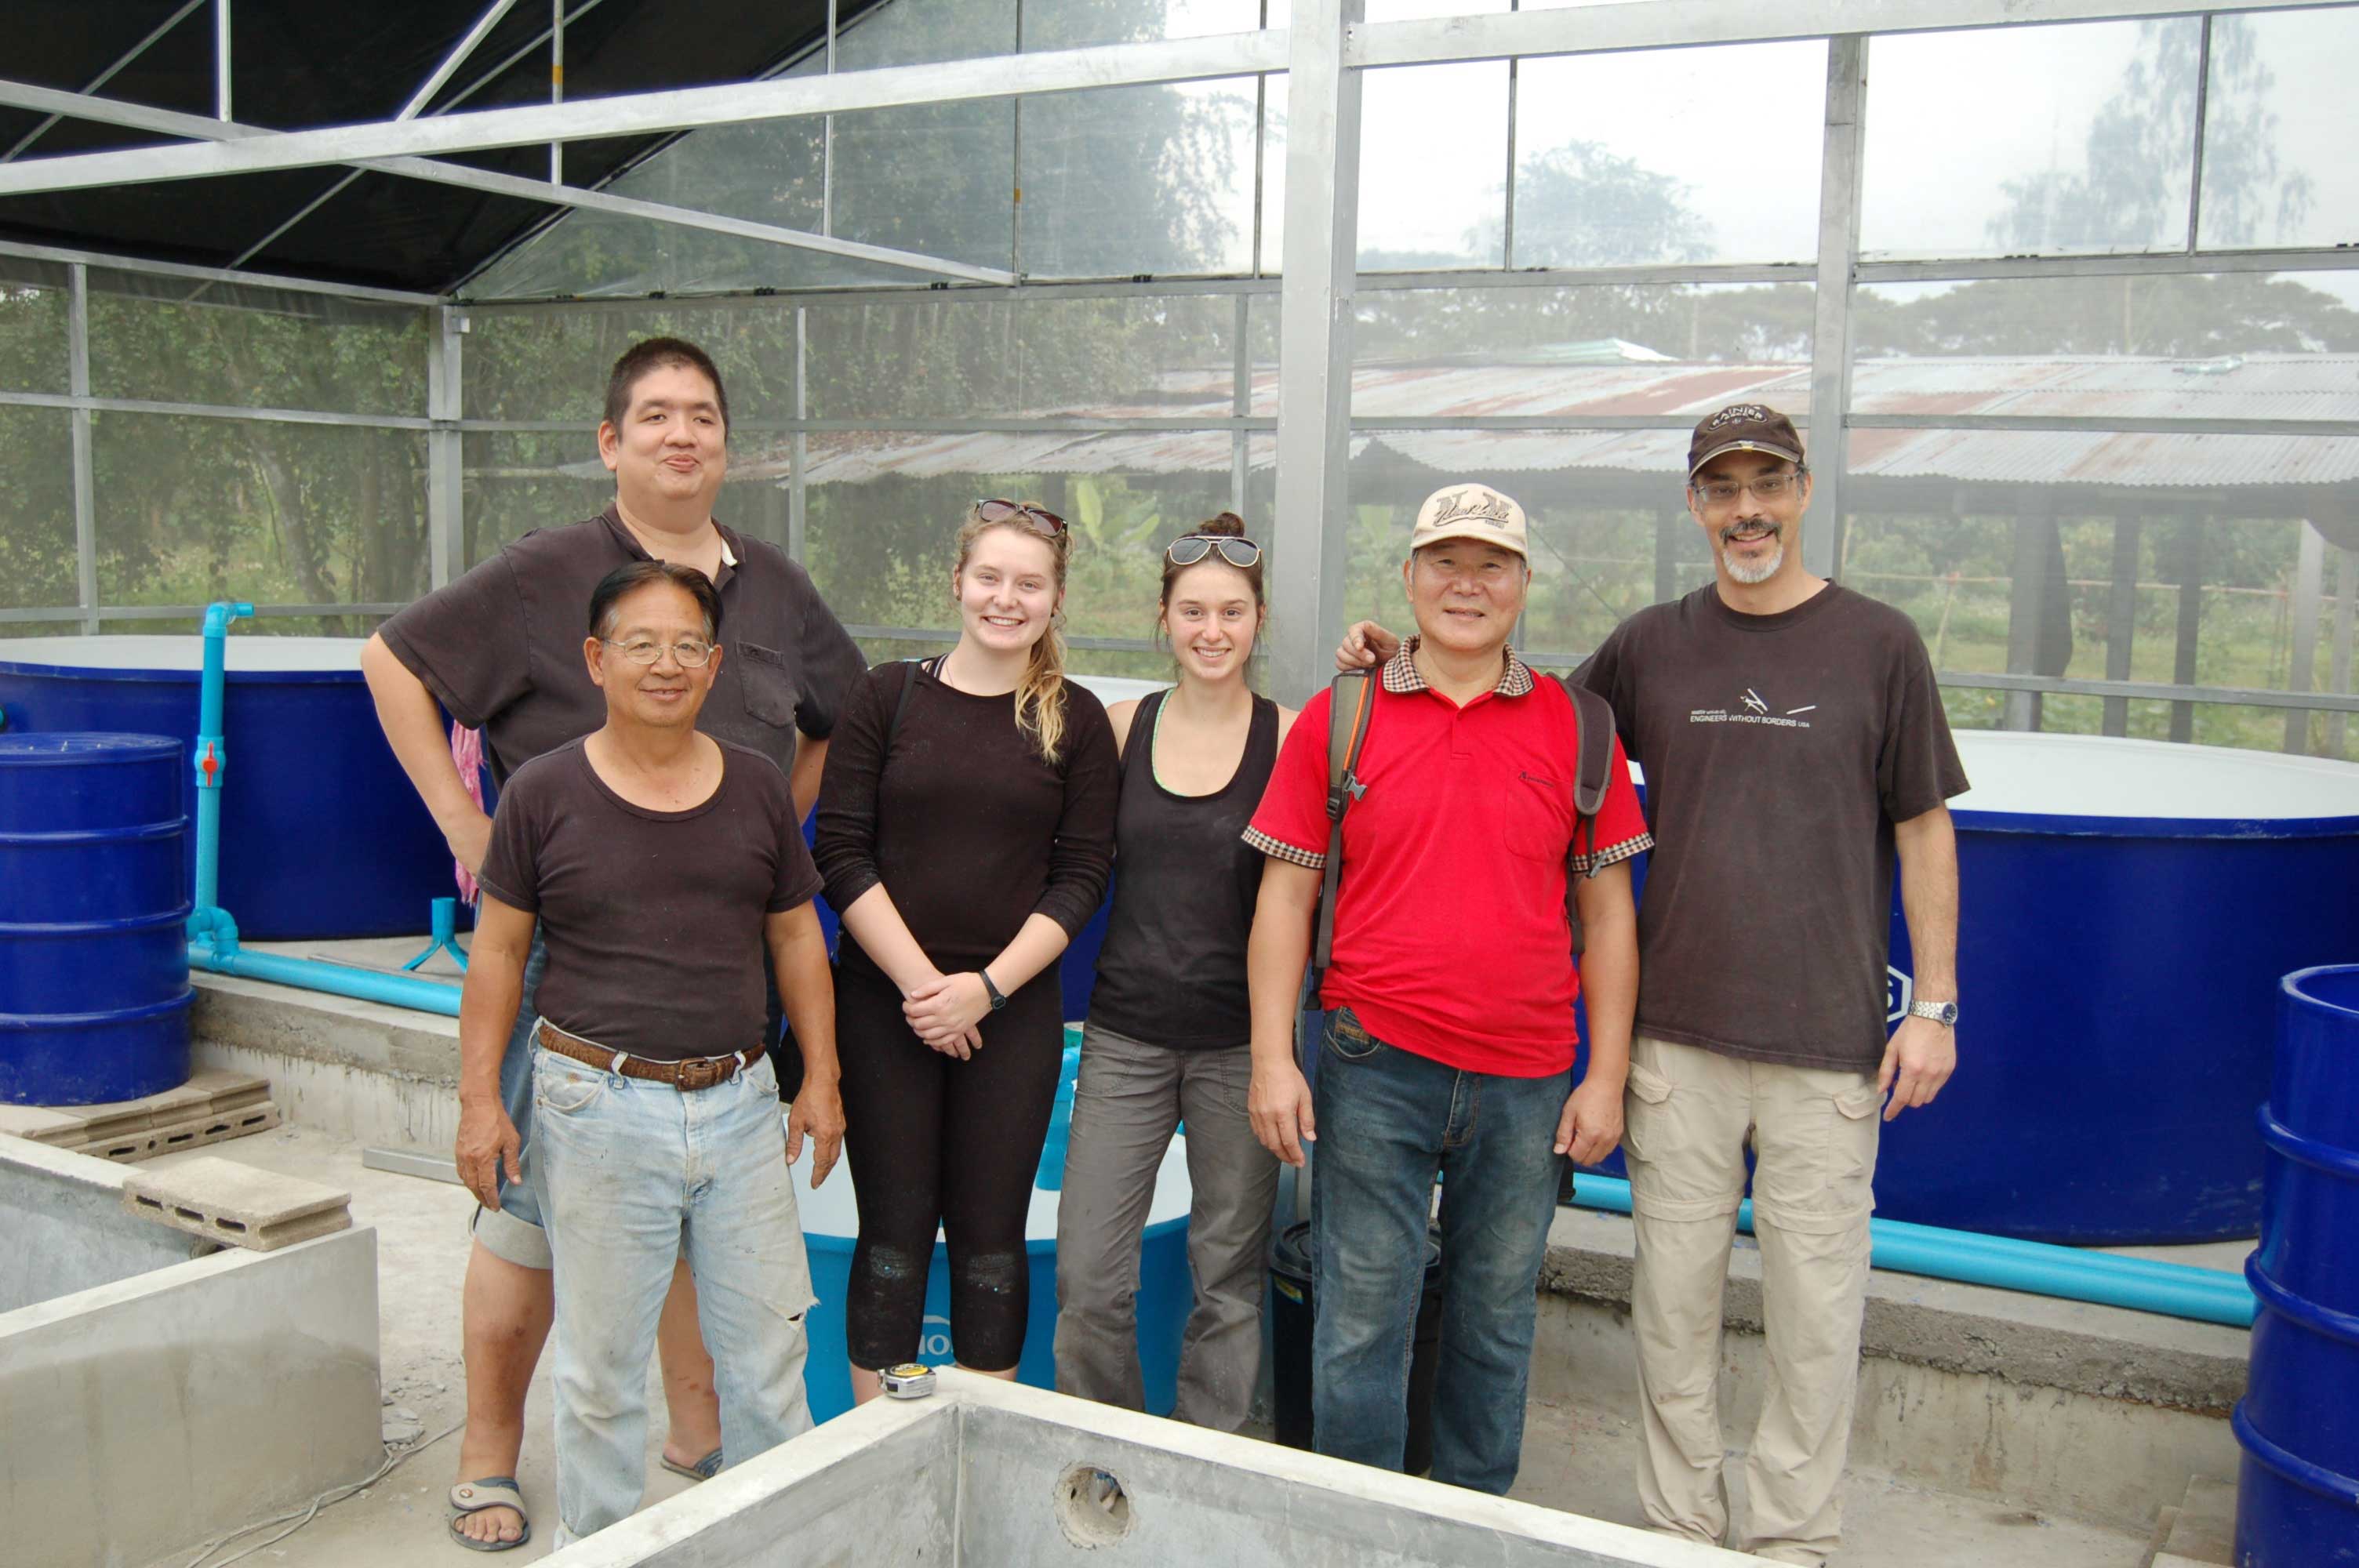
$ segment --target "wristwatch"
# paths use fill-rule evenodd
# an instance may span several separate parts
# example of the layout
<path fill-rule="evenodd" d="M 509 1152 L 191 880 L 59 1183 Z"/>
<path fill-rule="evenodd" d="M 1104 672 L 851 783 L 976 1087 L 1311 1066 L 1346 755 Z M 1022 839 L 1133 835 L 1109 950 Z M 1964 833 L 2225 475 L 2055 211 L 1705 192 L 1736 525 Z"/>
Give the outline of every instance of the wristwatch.
<path fill-rule="evenodd" d="M 1938 1002 L 1918 1000 L 1912 1003 L 1908 1010 L 1909 1016 L 1927 1019 L 1947 1027 L 1954 1027 L 1959 1018 L 1959 1005 L 1953 1001 Z"/>
<path fill-rule="evenodd" d="M 986 991 L 991 1011 L 995 1011 L 1002 1010 L 1007 1005 L 1007 997 L 1001 992 L 992 979 L 986 969 L 978 969 L 977 973 Z"/>

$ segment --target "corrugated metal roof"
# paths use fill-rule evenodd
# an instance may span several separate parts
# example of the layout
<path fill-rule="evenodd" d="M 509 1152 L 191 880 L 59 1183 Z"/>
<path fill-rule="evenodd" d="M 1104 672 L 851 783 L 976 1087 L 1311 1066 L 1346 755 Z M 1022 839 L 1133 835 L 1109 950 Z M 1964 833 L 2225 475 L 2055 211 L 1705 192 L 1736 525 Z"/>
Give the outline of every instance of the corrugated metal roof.
<path fill-rule="evenodd" d="M 1685 430 L 1583 430 L 1584 418 L 1644 415 L 1694 418 L 1735 400 L 1759 400 L 1799 413 L 1808 406 L 1807 365 L 1639 362 L 1365 365 L 1353 372 L 1353 413 L 1364 417 L 1563 417 L 1567 428 L 1533 431 L 1382 430 L 1354 437 L 1354 461 L 1380 452 L 1436 473 L 1581 471 L 1677 477 L 1687 442 Z M 1878 415 L 2359 419 L 2359 354 L 2231 356 L 2213 360 L 1975 356 L 1864 360 L 1854 371 L 1854 410 Z M 1850 473 L 1870 479 L 2169 489 L 2325 485 L 2359 481 L 2359 437 L 1862 429 L 1849 437 Z M 1234 457 L 1230 432 L 811 434 L 807 483 L 859 483 L 895 474 L 920 478 L 991 473 L 1124 473 L 1145 476 L 1226 471 Z M 1224 368 L 1170 372 L 1151 391 L 1033 412 L 1043 416 L 1228 418 L 1232 383 Z M 790 467 L 785 450 L 739 451 L 737 477 L 783 479 Z M 1275 370 L 1256 371 L 1254 405 L 1264 414 L 1275 405 Z M 1256 470 L 1274 462 L 1274 443 L 1258 434 L 1249 455 Z M 566 469 L 598 478 L 594 462 Z"/>

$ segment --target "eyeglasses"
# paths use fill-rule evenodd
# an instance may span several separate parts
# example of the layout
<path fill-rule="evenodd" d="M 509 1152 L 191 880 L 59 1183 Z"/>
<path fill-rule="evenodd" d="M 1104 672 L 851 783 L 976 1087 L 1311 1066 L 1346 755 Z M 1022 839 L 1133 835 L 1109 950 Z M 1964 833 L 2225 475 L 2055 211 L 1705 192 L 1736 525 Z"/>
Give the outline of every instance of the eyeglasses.
<path fill-rule="evenodd" d="M 1241 569 L 1250 568 L 1260 560 L 1262 552 L 1258 543 L 1234 535 L 1188 535 L 1174 541 L 1166 550 L 1167 560 L 1176 566 L 1186 567 L 1197 564 L 1216 549 L 1225 563 Z"/>
<path fill-rule="evenodd" d="M 973 503 L 981 522 L 993 524 L 1015 521 L 1047 537 L 1055 538 L 1064 535 L 1067 530 L 1065 519 L 1033 504 L 999 499 L 982 499 Z"/>
<path fill-rule="evenodd" d="M 647 639 L 635 639 L 627 642 L 601 638 L 602 642 L 616 649 L 622 657 L 633 665 L 646 666 L 654 665 L 668 648 L 679 665 L 685 668 L 701 668 L 709 663 L 715 649 L 715 644 L 691 638 L 668 644 Z"/>
<path fill-rule="evenodd" d="M 1809 470 L 1799 468 L 1790 471 L 1767 474 L 1747 481 L 1719 480 L 1697 482 L 1690 489 L 1710 504 L 1722 505 L 1733 503 L 1748 489 L 1755 498 L 1765 503 L 1774 502 L 1798 492 Z"/>

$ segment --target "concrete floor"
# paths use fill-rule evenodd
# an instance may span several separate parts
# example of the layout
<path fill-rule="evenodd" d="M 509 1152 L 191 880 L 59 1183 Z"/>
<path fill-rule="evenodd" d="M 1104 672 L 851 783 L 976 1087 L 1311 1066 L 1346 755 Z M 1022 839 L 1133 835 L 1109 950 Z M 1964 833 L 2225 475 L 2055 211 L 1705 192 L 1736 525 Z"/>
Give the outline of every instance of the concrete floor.
<path fill-rule="evenodd" d="M 288 1127 L 204 1152 L 349 1189 L 354 1222 L 379 1229 L 383 1378 L 389 1422 L 405 1411 L 429 1440 L 454 1426 L 463 1415 L 459 1346 L 460 1292 L 473 1199 L 457 1185 L 365 1168 L 357 1145 L 308 1128 Z M 1834 1560 L 1843 1568 L 1906 1563 L 1908 1568 L 1966 1568 L 2003 1563 L 2017 1568 L 2141 1568 L 2152 1552 L 2146 1536 L 2032 1515 L 1984 1498 L 1923 1490 L 1871 1472 L 1855 1472 L 1846 1483 L 1847 1548 Z M 449 1436 L 423 1450 L 367 1492 L 324 1509 L 308 1526 L 246 1560 L 284 1568 L 381 1568 L 461 1558 L 443 1538 L 444 1494 L 453 1476 L 457 1440 Z M 1631 1524 L 1640 1519 L 1630 1474 L 1633 1427 L 1619 1411 L 1534 1402 L 1529 1411 L 1523 1472 L 1514 1497 Z M 547 1361 L 534 1384 L 520 1481 L 539 1519 L 533 1543 L 501 1559 L 518 1563 L 543 1556 L 555 1522 Z M 649 1501 L 669 1496 L 690 1484 L 656 1467 L 663 1406 L 650 1377 Z M 276 1532 L 266 1530 L 229 1544 L 232 1553 Z M 1741 1477 L 1732 1465 L 1732 1489 L 1741 1492 Z"/>

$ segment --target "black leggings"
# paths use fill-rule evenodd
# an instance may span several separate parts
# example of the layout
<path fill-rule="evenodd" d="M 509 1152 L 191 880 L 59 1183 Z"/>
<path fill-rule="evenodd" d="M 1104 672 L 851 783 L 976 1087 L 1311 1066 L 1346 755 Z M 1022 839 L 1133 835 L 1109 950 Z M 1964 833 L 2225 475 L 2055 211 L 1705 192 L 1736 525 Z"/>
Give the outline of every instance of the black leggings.
<path fill-rule="evenodd" d="M 985 1372 L 1010 1369 L 1020 1359 L 1029 1306 L 1025 1218 L 1052 1108 L 1062 1053 L 1061 990 L 1054 964 L 981 1023 L 983 1048 L 964 1062 L 927 1047 L 908 1026 L 897 989 L 856 956 L 840 968 L 835 1001 L 849 1161 L 857 1195 L 859 1229 L 846 1296 L 847 1349 L 853 1366 L 873 1370 L 916 1358 L 921 1335 L 925 1295 L 938 1225 L 945 1236 L 949 1256 L 951 1340 L 958 1364 Z"/>

